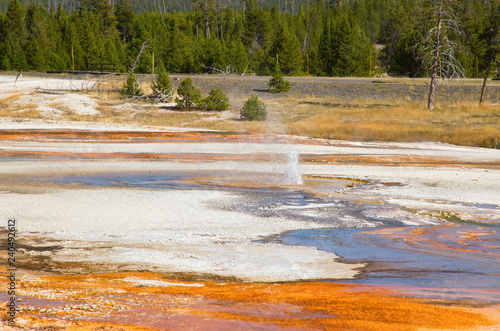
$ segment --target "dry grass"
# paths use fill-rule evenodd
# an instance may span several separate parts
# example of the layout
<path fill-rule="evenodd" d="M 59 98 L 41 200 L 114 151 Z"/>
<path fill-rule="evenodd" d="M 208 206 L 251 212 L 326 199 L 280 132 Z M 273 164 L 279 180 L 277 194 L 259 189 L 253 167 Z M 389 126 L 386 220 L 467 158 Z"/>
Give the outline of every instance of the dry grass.
<path fill-rule="evenodd" d="M 25 111 L 18 113 L 18 115 L 17 116 L 21 118 L 26 118 L 39 119 L 44 118 L 44 117 L 41 112 L 38 109 L 30 108 Z"/>
<path fill-rule="evenodd" d="M 38 105 L 34 104 L 13 105 L 7 101 L 3 101 L 5 102 L 0 102 L 0 117 L 9 117 L 17 119 L 29 119 L 27 118 L 35 119 L 39 119 L 44 117 L 41 112 L 37 109 Z M 5 99 L 14 100 L 16 100 L 20 97 L 16 96 Z"/>
<path fill-rule="evenodd" d="M 265 122 L 247 122 L 238 120 L 238 110 L 230 109 L 231 115 L 223 119 L 214 119 L 211 114 L 204 112 L 169 112 L 162 115 L 160 111 L 148 111 L 135 115 L 133 122 L 150 125 L 170 125 L 189 126 L 204 129 L 214 129 L 223 131 L 284 133 L 317 138 L 362 141 L 385 141 L 408 142 L 435 141 L 460 145 L 493 148 L 500 148 L 500 107 L 496 105 L 488 105 L 481 107 L 466 102 L 454 106 L 438 108 L 432 112 L 421 104 L 406 100 L 365 100 L 346 103 L 326 98 L 322 99 L 316 98 L 298 99 L 292 96 L 285 96 L 276 101 L 268 101 L 269 119 Z"/>
<path fill-rule="evenodd" d="M 201 119 L 203 115 L 198 112 L 180 111 L 167 111 L 159 109 L 153 109 L 146 112 L 141 112 L 134 115 L 132 122 L 137 123 L 144 125 L 172 126 L 178 125 L 179 126 L 183 126 L 191 124 L 196 121 Z"/>
<path fill-rule="evenodd" d="M 47 104 L 48 107 L 58 107 L 63 105 L 64 103 L 64 101 L 61 101 L 58 100 L 54 101 L 50 103 Z"/>
<path fill-rule="evenodd" d="M 458 81 L 448 88 L 442 88 L 438 96 L 437 110 L 433 111 L 426 110 L 425 101 L 427 80 L 408 80 L 397 79 L 360 83 L 325 83 L 306 79 L 294 82 L 292 92 L 278 95 L 266 94 L 267 81 L 224 78 L 216 76 L 195 76 L 196 84 L 202 91 L 213 87 L 221 87 L 230 95 L 232 108 L 228 111 L 217 115 L 207 112 L 181 112 L 163 109 L 146 101 L 132 102 L 125 100 L 116 92 L 99 93 L 95 92 L 89 93 L 98 104 L 99 115 L 79 115 L 66 109 L 56 100 L 48 105 L 62 110 L 61 120 L 90 121 L 147 125 L 193 127 L 203 129 L 214 129 L 226 131 L 287 133 L 318 138 L 363 141 L 395 141 L 399 142 L 436 141 L 461 145 L 500 148 L 500 106 L 491 104 L 478 108 L 477 103 L 465 102 L 461 100 L 475 100 L 481 81 Z M 239 121 L 239 111 L 244 101 L 255 93 L 268 105 L 269 119 L 264 123 Z M 14 94 L 0 100 L 0 117 L 14 117 L 18 116 L 40 118 L 40 113 L 23 111 L 31 108 L 35 109 L 36 105 L 17 106 L 17 101 L 23 94 Z M 101 83 L 120 88 L 127 77 L 123 75 L 109 78 Z M 142 75 L 139 79 L 142 88 L 148 94 L 153 77 Z M 500 89 L 489 89 L 490 103 L 500 98 Z"/>
<path fill-rule="evenodd" d="M 500 148 L 500 107 L 493 105 L 478 107 L 467 103 L 456 105 L 452 107 L 441 107 L 431 111 L 419 104 L 403 101 L 396 101 L 383 103 L 366 101 L 355 103 L 337 103 L 317 100 L 311 101 L 304 100 L 299 102 L 293 100 L 283 107 L 281 117 L 291 134 L 320 138 L 365 141 L 397 141 L 401 142 L 424 141 L 437 141 L 460 145 Z"/>
<path fill-rule="evenodd" d="M 79 114 L 72 109 L 66 106 L 60 106 L 56 107 L 62 112 L 60 119 L 62 119 L 70 121 L 93 121 L 95 117 L 88 115 L 83 115 Z"/>
<path fill-rule="evenodd" d="M 99 106 L 95 108 L 101 113 L 96 116 L 96 120 L 100 122 L 118 122 L 116 123 L 125 122 L 129 122 L 129 117 L 132 112 L 131 110 L 125 109 L 123 107 L 117 108 L 119 107 L 105 106 Z"/>
<path fill-rule="evenodd" d="M 219 130 L 229 132 L 255 132 L 260 133 L 273 132 L 268 122 L 248 121 L 241 121 L 233 119 L 225 119 L 227 120 L 217 121 L 200 120 L 194 123 L 189 124 L 193 127 L 204 129 Z"/>
<path fill-rule="evenodd" d="M 19 99 L 23 94 L 17 93 L 4 98 L 0 99 L 0 105 L 4 104 L 5 103 L 14 101 Z"/>
<path fill-rule="evenodd" d="M 22 95 L 23 94 L 14 94 L 7 97 L 0 99 L 0 116 L 3 117 L 7 117 L 12 115 L 13 113 L 13 106 L 14 108 L 13 102 L 19 99 Z"/>
<path fill-rule="evenodd" d="M 28 110 L 37 108 L 39 106 L 36 104 L 31 103 L 27 104 L 23 104 L 13 108 L 12 110 L 15 111 L 20 112 Z"/>
<path fill-rule="evenodd" d="M 115 93 L 99 99 L 97 109 L 101 113 L 93 118 L 94 121 L 107 123 L 125 123 L 142 125 L 165 126 L 182 126 L 189 125 L 203 118 L 205 116 L 199 112 L 194 112 L 174 111 L 163 109 L 153 106 L 149 103 L 141 101 L 137 102 L 126 102 L 119 95 Z"/>

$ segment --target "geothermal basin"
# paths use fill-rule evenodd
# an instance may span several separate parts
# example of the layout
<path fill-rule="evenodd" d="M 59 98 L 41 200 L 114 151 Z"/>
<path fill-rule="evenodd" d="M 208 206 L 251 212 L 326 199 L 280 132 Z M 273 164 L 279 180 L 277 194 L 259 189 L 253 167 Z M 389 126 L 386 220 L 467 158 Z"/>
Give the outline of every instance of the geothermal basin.
<path fill-rule="evenodd" d="M 285 136 L 269 138 L 265 135 L 228 135 L 212 132 L 145 132 L 137 138 L 137 132 L 93 132 L 83 139 L 85 132 L 74 130 L 49 131 L 26 130 L 15 133 L 4 132 L 0 154 L 2 177 L 1 218 L 16 217 L 23 240 L 60 247 L 49 256 L 56 261 L 85 261 L 133 265 L 165 271 L 204 273 L 255 281 L 285 281 L 315 279 L 334 280 L 354 279 L 358 282 L 444 289 L 433 294 L 447 296 L 473 288 L 488 290 L 466 295 L 497 302 L 500 267 L 498 256 L 499 240 L 500 153 L 495 150 L 460 147 L 432 143 L 412 144 L 389 144 L 333 142 L 297 138 L 292 142 Z"/>
<path fill-rule="evenodd" d="M 166 275 L 172 279 L 205 279 L 269 285 L 316 281 L 335 286 L 354 284 L 391 290 L 401 296 L 475 302 L 494 305 L 500 303 L 500 235 L 500 151 L 432 143 L 356 143 L 259 134 L 230 134 L 189 130 L 88 127 L 84 130 L 77 128 L 38 129 L 33 123 L 18 123 L 16 130 L 3 130 L 0 146 L 0 219 L 15 219 L 19 246 L 19 266 L 36 274 L 87 275 L 84 284 L 92 284 L 101 275 L 113 274 L 117 278 L 102 280 L 111 287 L 119 281 L 130 287 L 115 294 L 106 294 L 109 300 L 132 289 L 172 287 L 172 282 L 156 275 Z M 42 314 L 33 300 L 49 300 L 54 307 L 73 307 L 76 303 L 62 300 L 55 292 L 48 297 L 45 290 L 23 291 L 26 316 L 37 316 L 25 323 L 54 318 L 69 322 L 74 316 Z M 161 328 L 178 327 L 180 321 L 165 324 L 160 309 L 156 320 L 141 321 L 131 309 L 129 323 Z M 129 320 L 95 314 L 84 317 L 87 322 L 123 322 Z M 193 291 L 215 285 L 196 282 L 181 285 Z M 33 282 L 31 273 L 22 282 Z M 190 320 L 191 325 L 201 325 L 199 320 Z M 203 303 L 213 309 L 213 301 Z M 315 320 L 320 315 L 306 315 Z M 212 329 L 221 329 L 218 323 Z"/>

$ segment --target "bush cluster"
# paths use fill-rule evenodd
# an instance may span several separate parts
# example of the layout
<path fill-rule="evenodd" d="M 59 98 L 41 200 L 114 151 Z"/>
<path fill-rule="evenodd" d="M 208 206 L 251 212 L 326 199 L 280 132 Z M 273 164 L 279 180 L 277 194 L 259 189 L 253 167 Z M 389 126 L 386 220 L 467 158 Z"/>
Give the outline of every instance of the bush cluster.
<path fill-rule="evenodd" d="M 188 78 L 181 82 L 178 88 L 177 93 L 178 95 L 175 100 L 178 108 L 183 110 L 188 109 L 192 109 L 196 106 L 202 101 L 201 94 L 198 88 L 193 84 L 192 80 L 189 76 Z"/>
<path fill-rule="evenodd" d="M 245 103 L 243 107 L 240 112 L 240 116 L 241 120 L 258 121 L 263 121 L 267 119 L 267 115 L 266 106 L 262 101 L 260 101 L 256 95 L 252 95 Z"/>
<path fill-rule="evenodd" d="M 189 77 L 180 83 L 177 93 L 178 95 L 175 100 L 178 108 L 185 110 L 186 109 L 195 109 L 193 108 L 212 111 L 223 111 L 229 109 L 229 99 L 223 91 L 219 88 L 215 88 L 211 90 L 206 98 L 202 98 L 200 91 L 193 83 L 192 79 Z"/>
<path fill-rule="evenodd" d="M 192 79 L 189 77 L 180 83 L 177 92 L 178 96 L 175 99 L 177 107 L 182 110 L 189 110 L 196 109 L 212 111 L 223 111 L 229 108 L 229 99 L 221 88 L 215 88 L 210 91 L 207 97 L 202 98 L 201 93 L 198 88 L 194 85 Z M 266 106 L 256 95 L 252 95 L 244 104 L 240 112 L 240 119 L 247 121 L 263 121 L 267 119 L 267 113 Z M 153 96 L 169 96 L 173 90 L 168 73 L 160 67 L 158 75 L 152 86 Z M 123 96 L 132 97 L 139 97 L 143 95 L 136 78 L 132 72 L 124 85 L 121 92 Z"/>
<path fill-rule="evenodd" d="M 229 98 L 225 94 L 220 88 L 215 88 L 210 91 L 208 96 L 200 103 L 200 108 L 205 109 L 211 111 L 221 111 L 229 109 Z"/>

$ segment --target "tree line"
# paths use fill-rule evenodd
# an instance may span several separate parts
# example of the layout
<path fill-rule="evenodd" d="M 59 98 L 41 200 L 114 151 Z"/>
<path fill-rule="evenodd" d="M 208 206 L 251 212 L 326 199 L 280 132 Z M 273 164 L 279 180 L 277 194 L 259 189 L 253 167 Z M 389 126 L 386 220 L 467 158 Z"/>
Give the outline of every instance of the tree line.
<path fill-rule="evenodd" d="M 303 0 L 297 1 L 275 0 L 240 0 L 236 1 L 216 0 L 164 1 L 102 0 L 32 1 L 28 4 L 10 0 L 4 11 L 0 13 L 0 70 L 87 70 L 92 63 L 113 63 L 121 73 L 129 71 L 130 60 L 135 59 L 145 41 L 147 45 L 135 69 L 135 73 L 152 73 L 157 65 L 163 65 L 170 73 L 224 73 L 268 75 L 274 72 L 278 63 L 284 75 L 353 76 L 372 76 L 386 72 L 394 76 L 421 77 L 434 75 L 445 76 L 450 68 L 458 69 L 452 73 L 470 77 L 482 77 L 487 73 L 492 76 L 498 69 L 500 0 Z M 447 29 L 440 29 L 441 42 L 437 47 L 441 52 L 436 52 L 436 21 Z"/>
<path fill-rule="evenodd" d="M 177 11 L 187 12 L 192 10 L 194 5 L 193 1 L 189 0 L 129 0 L 135 13 L 141 13 L 155 10 L 162 13 L 166 12 Z M 69 14 L 78 10 L 79 0 L 19 0 L 21 4 L 26 6 L 32 4 L 41 5 L 45 7 L 49 12 L 51 8 L 57 8 L 60 4 Z M 309 2 L 309 0 L 254 0 L 259 7 L 271 6 L 276 2 L 278 10 L 283 12 L 288 11 L 292 13 L 297 12 L 299 8 Z M 247 0 L 218 0 L 215 5 L 222 7 L 229 7 L 237 10 L 244 9 L 247 4 Z M 0 11 L 6 12 L 10 0 L 0 0 Z M 108 0 L 111 5 L 115 6 L 118 0 Z"/>

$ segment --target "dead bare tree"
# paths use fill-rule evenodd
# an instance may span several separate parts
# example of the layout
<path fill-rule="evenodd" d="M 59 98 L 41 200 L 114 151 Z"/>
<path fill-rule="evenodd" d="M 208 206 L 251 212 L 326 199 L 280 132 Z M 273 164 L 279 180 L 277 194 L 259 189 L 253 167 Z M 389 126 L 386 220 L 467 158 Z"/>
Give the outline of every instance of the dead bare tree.
<path fill-rule="evenodd" d="M 161 103 L 166 103 L 172 100 L 174 96 L 174 89 L 173 87 L 159 94 L 152 94 L 146 97 L 152 99 L 156 102 Z"/>
<path fill-rule="evenodd" d="M 19 78 L 20 77 L 22 76 L 22 71 L 23 70 L 19 71 L 17 75 L 15 80 L 14 85 L 16 85 Z"/>
<path fill-rule="evenodd" d="M 224 75 L 230 75 L 234 73 L 236 73 L 233 68 L 232 65 L 229 65 L 225 68 L 219 68 L 212 66 L 207 66 L 200 63 L 200 64 L 202 67 L 211 70 L 208 72 Z"/>
<path fill-rule="evenodd" d="M 226 68 L 219 68 L 212 66 L 207 66 L 201 63 L 200 62 L 200 66 L 204 68 L 209 69 L 209 73 L 213 74 L 228 75 L 239 75 L 243 76 L 247 74 L 246 73 L 248 66 L 241 72 L 237 70 L 235 70 L 232 64 L 228 65 Z"/>
<path fill-rule="evenodd" d="M 58 95 L 62 95 L 66 93 L 79 93 L 102 92 L 118 92 L 121 90 L 109 84 L 106 80 L 102 81 L 82 81 L 79 87 L 75 85 L 72 79 L 70 79 L 69 84 L 69 88 L 66 88 L 61 85 L 57 84 L 57 88 L 51 88 L 47 87 L 45 88 L 38 86 L 34 88 L 34 91 L 38 93 Z"/>
<path fill-rule="evenodd" d="M 128 62 L 129 60 L 129 73 L 134 73 L 137 66 L 144 51 L 149 48 L 149 40 L 145 40 L 147 41 L 144 41 L 140 49 L 138 54 L 135 59 L 133 57 L 129 57 Z"/>
<path fill-rule="evenodd" d="M 483 103 L 486 90 L 487 81 L 489 77 L 492 66 L 496 61 L 497 56 L 500 54 L 500 4 L 491 14 L 488 20 L 488 25 L 483 34 L 483 38 L 487 41 L 486 60 L 487 62 L 480 100 L 480 105 L 484 104 Z"/>
<path fill-rule="evenodd" d="M 438 77 L 445 80 L 452 78 L 465 77 L 462 67 L 458 60 L 457 53 L 460 50 L 465 51 L 459 40 L 461 32 L 459 26 L 459 19 L 456 13 L 459 4 L 454 0 L 427 0 L 423 17 L 427 17 L 427 20 L 423 27 L 425 37 L 420 48 L 424 62 L 431 69 L 431 79 L 428 100 L 428 108 L 432 111 L 435 107 L 435 94 Z"/>

